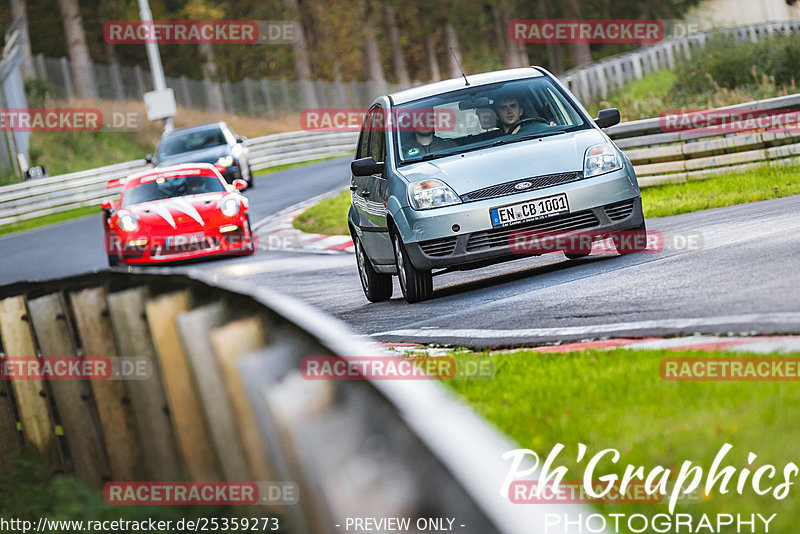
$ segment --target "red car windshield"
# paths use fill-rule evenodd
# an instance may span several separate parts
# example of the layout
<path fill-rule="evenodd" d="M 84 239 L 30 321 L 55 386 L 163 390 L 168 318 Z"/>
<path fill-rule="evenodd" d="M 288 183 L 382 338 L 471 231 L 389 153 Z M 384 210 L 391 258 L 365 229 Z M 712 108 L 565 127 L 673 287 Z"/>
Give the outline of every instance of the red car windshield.
<path fill-rule="evenodd" d="M 221 180 L 215 176 L 178 176 L 165 179 L 160 179 L 144 183 L 125 191 L 122 196 L 121 206 L 125 207 L 145 202 L 160 200 L 168 198 L 215 192 L 222 192 L 226 190 Z"/>

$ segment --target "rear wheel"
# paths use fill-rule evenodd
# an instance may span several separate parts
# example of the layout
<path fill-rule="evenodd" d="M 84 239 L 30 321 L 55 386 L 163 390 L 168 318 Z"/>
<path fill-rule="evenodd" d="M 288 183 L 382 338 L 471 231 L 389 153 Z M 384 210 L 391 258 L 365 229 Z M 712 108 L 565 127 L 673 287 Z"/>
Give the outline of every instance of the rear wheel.
<path fill-rule="evenodd" d="M 432 296 L 433 290 L 432 275 L 431 271 L 418 270 L 412 264 L 400 237 L 396 232 L 391 233 L 399 281 L 405 300 L 410 303 L 417 302 L 428 299 Z"/>
<path fill-rule="evenodd" d="M 359 274 L 363 290 L 367 299 L 371 302 L 378 302 L 387 300 L 391 298 L 393 291 L 392 275 L 378 273 L 372 265 L 357 236 L 353 235 L 353 241 L 355 248 L 355 252 Z"/>
<path fill-rule="evenodd" d="M 613 241 L 616 249 L 619 254 L 624 255 L 635 253 L 639 253 L 643 251 L 647 248 L 647 242 L 646 225 L 643 221 L 641 225 L 633 229 L 623 231 L 615 233 L 613 237 Z"/>

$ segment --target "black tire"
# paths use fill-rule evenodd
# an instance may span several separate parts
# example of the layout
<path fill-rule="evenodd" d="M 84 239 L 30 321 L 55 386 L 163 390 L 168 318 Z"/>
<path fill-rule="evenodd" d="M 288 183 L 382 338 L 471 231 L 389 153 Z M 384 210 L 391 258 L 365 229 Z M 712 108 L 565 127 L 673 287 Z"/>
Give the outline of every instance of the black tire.
<path fill-rule="evenodd" d="M 643 252 L 647 247 L 647 243 L 646 224 L 643 222 L 641 226 L 613 234 L 613 241 L 616 249 L 619 254 L 624 255 Z"/>
<path fill-rule="evenodd" d="M 371 302 L 379 302 L 389 300 L 393 293 L 393 285 L 392 276 L 388 274 L 378 273 L 372 265 L 357 236 L 352 235 L 359 274 L 363 291 L 367 299 Z"/>
<path fill-rule="evenodd" d="M 392 232 L 391 237 L 395 254 L 395 258 L 400 284 L 405 300 L 410 303 L 418 302 L 428 299 L 432 296 L 433 290 L 432 275 L 431 271 L 425 271 L 416 269 L 411 262 L 401 238 L 396 232 Z"/>
<path fill-rule="evenodd" d="M 564 251 L 566 252 L 565 253 L 566 258 L 573 260 L 574 259 L 580 259 L 586 257 L 590 255 L 591 251 L 569 252 Z"/>
<path fill-rule="evenodd" d="M 251 240 L 250 245 L 244 255 L 249 256 L 254 254 L 256 250 L 256 245 L 255 236 L 252 230 L 251 223 L 248 215 L 246 219 L 247 232 L 251 236 Z"/>
<path fill-rule="evenodd" d="M 118 257 L 114 255 L 108 254 L 107 257 L 108 259 L 108 263 L 109 267 L 114 267 L 119 265 L 119 261 Z"/>

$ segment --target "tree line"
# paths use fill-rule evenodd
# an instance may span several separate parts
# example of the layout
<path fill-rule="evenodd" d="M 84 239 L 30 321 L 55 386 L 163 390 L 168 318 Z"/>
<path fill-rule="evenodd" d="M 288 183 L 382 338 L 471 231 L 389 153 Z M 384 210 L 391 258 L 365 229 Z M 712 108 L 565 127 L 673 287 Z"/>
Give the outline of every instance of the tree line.
<path fill-rule="evenodd" d="M 166 75 L 223 81 L 265 77 L 270 79 L 368 81 L 381 85 L 393 83 L 405 86 L 415 83 L 459 76 L 457 57 L 467 73 L 537 64 L 557 73 L 599 58 L 635 48 L 636 44 L 592 43 L 547 44 L 515 43 L 508 37 L 508 24 L 515 19 L 678 19 L 699 0 L 241 0 L 220 2 L 208 0 L 151 0 L 150 5 L 154 20 L 295 20 L 302 37 L 289 45 L 163 44 L 159 46 Z M 30 54 L 70 58 L 78 95 L 91 97 L 90 89 L 79 85 L 89 61 L 148 66 L 144 45 L 106 43 L 103 37 L 103 24 L 111 20 L 139 20 L 139 8 L 136 0 L 12 0 L 0 9 L 0 21 L 10 21 L 20 15 L 27 16 L 30 42 L 24 70 L 27 76 L 34 74 Z"/>

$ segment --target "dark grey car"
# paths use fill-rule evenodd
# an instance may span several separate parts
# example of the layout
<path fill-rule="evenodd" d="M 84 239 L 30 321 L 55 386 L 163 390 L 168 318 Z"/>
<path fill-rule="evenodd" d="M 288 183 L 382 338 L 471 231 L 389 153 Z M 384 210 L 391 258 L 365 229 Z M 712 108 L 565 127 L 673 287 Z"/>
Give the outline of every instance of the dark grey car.
<path fill-rule="evenodd" d="M 208 163 L 213 164 L 229 184 L 236 179 L 246 180 L 250 189 L 254 184 L 249 159 L 249 151 L 244 143 L 245 139 L 234 134 L 225 122 L 216 122 L 174 130 L 164 134 L 159 143 L 154 156 L 149 158 L 156 168 L 188 163 Z"/>

